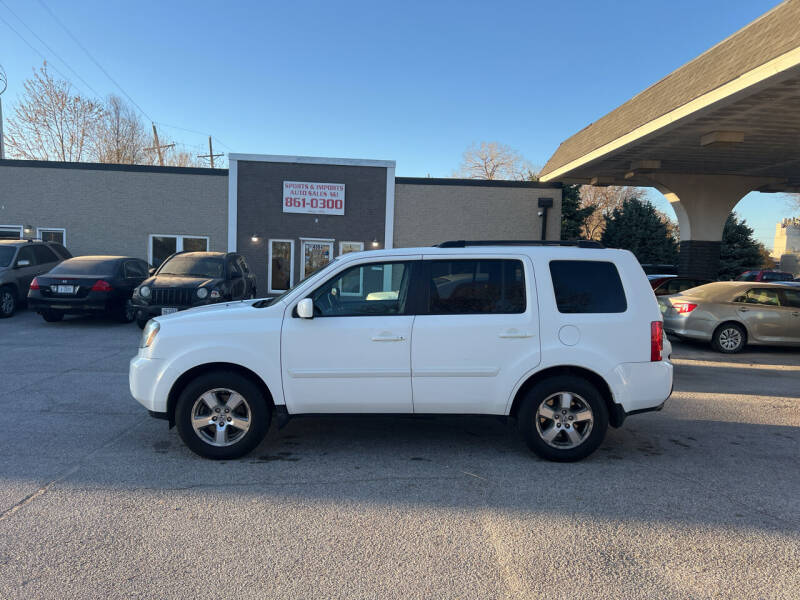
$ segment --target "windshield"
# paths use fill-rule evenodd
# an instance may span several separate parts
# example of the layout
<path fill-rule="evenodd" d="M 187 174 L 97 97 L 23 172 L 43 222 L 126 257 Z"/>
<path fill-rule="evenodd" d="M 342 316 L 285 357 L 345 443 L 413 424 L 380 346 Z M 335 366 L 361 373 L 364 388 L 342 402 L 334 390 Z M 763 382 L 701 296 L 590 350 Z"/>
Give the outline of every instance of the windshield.
<path fill-rule="evenodd" d="M 111 276 L 116 271 L 117 263 L 113 261 L 101 260 L 93 260 L 69 259 L 61 263 L 52 269 L 49 274 L 89 275 L 106 276 Z"/>
<path fill-rule="evenodd" d="M 15 253 L 16 249 L 15 247 L 0 247 L 0 267 L 5 267 L 9 266 L 12 260 Z"/>
<path fill-rule="evenodd" d="M 158 273 L 158 275 L 171 275 L 191 277 L 216 278 L 222 278 L 224 270 L 223 260 L 221 257 L 197 256 L 184 256 L 178 255 L 164 263 Z"/>
<path fill-rule="evenodd" d="M 283 292 L 274 298 L 261 300 L 252 305 L 257 308 L 262 308 L 276 304 L 282 300 L 310 278 L 320 273 L 323 273 L 329 270 L 339 261 L 340 257 L 336 257 L 322 269 L 308 275 L 289 289 L 289 290 Z"/>

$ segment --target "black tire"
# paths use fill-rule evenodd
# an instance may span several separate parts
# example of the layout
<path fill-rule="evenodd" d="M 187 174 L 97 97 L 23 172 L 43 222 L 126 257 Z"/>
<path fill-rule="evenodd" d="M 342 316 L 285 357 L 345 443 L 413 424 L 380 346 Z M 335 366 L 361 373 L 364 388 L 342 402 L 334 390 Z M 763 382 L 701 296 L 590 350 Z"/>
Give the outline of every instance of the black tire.
<path fill-rule="evenodd" d="M 526 443 L 531 450 L 540 457 L 550 461 L 565 462 L 578 461 L 592 454 L 600 445 L 604 439 L 608 426 L 608 410 L 604 400 L 598 390 L 589 382 L 581 377 L 562 375 L 544 380 L 536 384 L 525 394 L 517 416 L 519 428 Z M 541 406 L 544 412 L 550 408 L 552 402 L 557 408 L 560 404 L 562 392 L 572 394 L 571 409 L 564 413 L 560 410 L 552 410 L 558 420 L 545 418 L 537 414 Z M 591 409 L 591 423 L 579 420 L 586 408 Z M 571 442 L 567 436 L 575 434 L 583 438 L 577 445 L 570 446 Z M 556 436 L 548 443 L 543 437 L 554 432 Z"/>
<path fill-rule="evenodd" d="M 116 320 L 122 323 L 130 323 L 136 318 L 137 314 L 137 310 L 131 304 L 129 299 L 126 303 L 115 312 L 114 316 Z"/>
<path fill-rule="evenodd" d="M 141 312 L 137 312 L 136 317 L 136 322 L 140 329 L 144 329 L 147 323 L 150 319 L 150 316 L 145 314 Z"/>
<path fill-rule="evenodd" d="M 212 459 L 234 459 L 245 455 L 253 450 L 264 438 L 269 428 L 271 420 L 271 408 L 261 389 L 249 379 L 235 372 L 220 370 L 203 374 L 190 382 L 181 393 L 176 406 L 175 421 L 180 436 L 189 449 L 201 456 Z M 202 396 L 212 391 L 221 389 L 232 390 L 242 396 L 249 414 L 249 427 L 246 432 L 228 427 L 227 435 L 234 435 L 235 441 L 226 446 L 216 446 L 200 435 L 209 436 L 217 431 L 217 426 L 211 423 L 211 419 L 215 414 L 201 400 Z M 199 432 L 192 426 L 192 414 L 197 405 L 198 409 L 208 411 L 209 425 Z M 227 401 L 224 392 L 220 392 L 216 395 L 223 410 Z M 236 411 L 242 411 L 240 404 Z"/>
<path fill-rule="evenodd" d="M 714 350 L 718 352 L 731 354 L 741 352 L 745 347 L 747 343 L 747 337 L 746 330 L 740 324 L 729 322 L 719 325 L 712 335 L 711 345 Z"/>
<path fill-rule="evenodd" d="M 42 311 L 40 314 L 45 321 L 50 323 L 62 321 L 64 317 L 64 313 L 55 311 Z"/>
<path fill-rule="evenodd" d="M 16 293 L 13 287 L 9 286 L 0 287 L 0 318 L 7 318 L 12 316 L 16 310 L 18 302 Z"/>

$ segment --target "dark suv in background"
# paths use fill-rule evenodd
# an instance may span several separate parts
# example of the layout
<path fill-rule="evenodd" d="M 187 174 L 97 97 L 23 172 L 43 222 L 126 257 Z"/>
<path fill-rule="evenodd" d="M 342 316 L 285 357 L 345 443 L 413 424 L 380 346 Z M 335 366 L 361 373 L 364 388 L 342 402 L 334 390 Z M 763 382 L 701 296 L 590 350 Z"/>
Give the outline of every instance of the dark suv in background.
<path fill-rule="evenodd" d="M 256 298 L 256 279 L 250 270 L 244 257 L 236 253 L 210 252 L 181 252 L 172 255 L 163 262 L 153 275 L 144 281 L 134 292 L 132 302 L 136 312 L 137 323 L 142 329 L 150 318 L 197 306 L 226 301 Z"/>
<path fill-rule="evenodd" d="M 63 245 L 53 242 L 44 242 L 40 240 L 14 240 L 2 239 L 0 243 L 0 318 L 11 317 L 19 305 L 25 301 L 32 280 L 37 276 L 47 272 L 62 261 L 72 257 L 70 253 Z"/>

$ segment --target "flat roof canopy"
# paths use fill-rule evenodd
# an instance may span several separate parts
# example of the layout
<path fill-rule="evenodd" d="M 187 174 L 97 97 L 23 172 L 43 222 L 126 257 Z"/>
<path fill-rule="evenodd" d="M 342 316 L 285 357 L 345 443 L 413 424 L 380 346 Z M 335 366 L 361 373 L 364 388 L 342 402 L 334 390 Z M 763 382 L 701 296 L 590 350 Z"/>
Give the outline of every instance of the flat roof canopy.
<path fill-rule="evenodd" d="M 741 175 L 776 178 L 760 191 L 800 191 L 800 0 L 788 0 L 562 143 L 541 171 L 540 180 L 603 185 L 654 185 L 646 176 L 654 172 L 688 174 Z"/>

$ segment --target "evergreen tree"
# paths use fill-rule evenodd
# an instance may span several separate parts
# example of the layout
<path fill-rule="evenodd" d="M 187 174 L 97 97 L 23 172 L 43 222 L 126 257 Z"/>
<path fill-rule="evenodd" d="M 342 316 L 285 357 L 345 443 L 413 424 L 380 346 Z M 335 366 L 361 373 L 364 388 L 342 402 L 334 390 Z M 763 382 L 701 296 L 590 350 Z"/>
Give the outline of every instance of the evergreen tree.
<path fill-rule="evenodd" d="M 732 280 L 746 270 L 763 268 L 765 262 L 761 244 L 753 238 L 753 229 L 746 224 L 746 220 L 740 220 L 736 214 L 732 212 L 728 217 L 724 226 L 720 258 L 720 268 L 718 276 L 721 280 Z"/>
<path fill-rule="evenodd" d="M 580 189 L 580 185 L 565 185 L 562 190 L 562 203 L 561 236 L 561 240 L 573 240 L 580 239 L 583 235 L 584 228 L 588 220 L 592 215 L 597 207 L 589 206 L 581 207 Z"/>
<path fill-rule="evenodd" d="M 649 201 L 636 198 L 631 198 L 623 202 L 622 206 L 615 208 L 607 218 L 605 228 L 601 240 L 604 245 L 611 248 L 620 248 L 630 250 L 642 264 L 677 264 L 677 249 L 674 237 L 670 234 L 666 225 L 655 208 Z"/>

